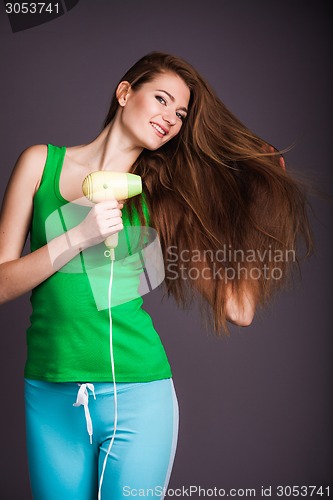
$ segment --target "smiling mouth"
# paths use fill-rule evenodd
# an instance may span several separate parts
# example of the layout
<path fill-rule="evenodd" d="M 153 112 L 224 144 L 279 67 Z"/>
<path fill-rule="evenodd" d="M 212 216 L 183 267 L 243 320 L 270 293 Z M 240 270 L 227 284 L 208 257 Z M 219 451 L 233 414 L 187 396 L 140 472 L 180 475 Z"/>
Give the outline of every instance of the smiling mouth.
<path fill-rule="evenodd" d="M 150 122 L 150 123 L 155 130 L 157 131 L 160 136 L 164 136 L 167 135 L 168 131 L 164 129 L 157 124 L 153 122 Z"/>

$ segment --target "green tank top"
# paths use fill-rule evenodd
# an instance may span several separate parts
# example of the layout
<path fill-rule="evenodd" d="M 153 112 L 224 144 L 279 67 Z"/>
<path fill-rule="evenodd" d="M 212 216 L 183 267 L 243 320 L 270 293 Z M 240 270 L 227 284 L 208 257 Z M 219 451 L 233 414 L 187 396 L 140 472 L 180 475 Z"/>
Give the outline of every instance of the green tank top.
<path fill-rule="evenodd" d="M 27 333 L 27 358 L 24 377 L 54 382 L 112 382 L 110 348 L 109 287 L 112 261 L 104 255 L 106 247 L 103 243 L 83 251 L 58 271 L 31 291 L 32 312 Z M 139 290 L 144 268 L 140 246 L 142 231 L 137 211 L 130 223 L 126 205 L 122 208 L 124 229 L 120 232 L 114 265 L 111 293 L 111 307 L 113 348 L 116 382 L 145 382 L 172 377 L 171 371 L 164 348 L 150 316 L 142 307 L 143 301 Z M 59 182 L 66 148 L 48 144 L 48 153 L 39 189 L 34 198 L 34 208 L 30 234 L 30 248 L 34 251 L 83 220 L 90 208 L 86 206 L 70 203 L 61 196 Z M 141 194 L 143 212 L 148 216 L 148 209 Z"/>

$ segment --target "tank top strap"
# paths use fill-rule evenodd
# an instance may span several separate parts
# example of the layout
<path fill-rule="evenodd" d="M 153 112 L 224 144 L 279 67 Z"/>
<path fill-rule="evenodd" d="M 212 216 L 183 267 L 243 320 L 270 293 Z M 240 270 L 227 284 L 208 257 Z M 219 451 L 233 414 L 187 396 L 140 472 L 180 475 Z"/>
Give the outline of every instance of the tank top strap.
<path fill-rule="evenodd" d="M 66 149 L 64 146 L 56 146 L 51 144 L 47 144 L 47 156 L 41 180 L 40 186 L 44 188 L 47 186 L 52 193 L 59 201 L 63 201 L 59 191 L 59 182 Z"/>

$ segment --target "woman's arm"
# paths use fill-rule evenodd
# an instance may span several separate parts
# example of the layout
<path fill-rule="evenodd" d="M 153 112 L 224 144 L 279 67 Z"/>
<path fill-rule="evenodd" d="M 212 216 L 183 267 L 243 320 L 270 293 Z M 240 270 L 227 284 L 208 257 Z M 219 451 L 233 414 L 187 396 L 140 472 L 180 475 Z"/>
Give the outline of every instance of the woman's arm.
<path fill-rule="evenodd" d="M 252 288 L 249 283 L 244 282 L 239 292 L 237 293 L 233 290 L 232 281 L 225 280 L 225 286 L 226 290 L 224 307 L 225 307 L 226 320 L 235 325 L 244 327 L 249 326 L 252 322 L 255 314 L 257 302 L 252 282 Z M 209 304 L 212 304 L 214 300 L 214 279 L 209 269 L 205 264 L 204 261 L 191 261 L 191 266 L 195 267 L 199 272 L 198 274 L 205 278 L 198 280 L 193 279 L 192 282 L 193 286 L 199 291 Z"/>
<path fill-rule="evenodd" d="M 16 298 L 32 289 L 49 277 L 74 257 L 83 249 L 101 242 L 108 236 L 122 229 L 121 212 L 122 205 L 115 200 L 99 203 L 94 206 L 82 223 L 60 236 L 52 240 L 48 244 L 29 254 L 21 257 L 22 252 L 30 227 L 33 209 L 33 198 L 39 186 L 46 159 L 47 148 L 44 144 L 28 147 L 20 156 L 17 161 L 9 182 L 3 202 L 0 218 L 0 304 Z"/>
<path fill-rule="evenodd" d="M 232 292 L 231 284 L 227 284 L 226 311 L 226 319 L 230 322 L 239 326 L 245 327 L 250 325 L 252 322 L 255 314 L 256 306 L 256 302 L 252 292 L 250 289 L 245 289 L 241 292 L 239 297 Z"/>

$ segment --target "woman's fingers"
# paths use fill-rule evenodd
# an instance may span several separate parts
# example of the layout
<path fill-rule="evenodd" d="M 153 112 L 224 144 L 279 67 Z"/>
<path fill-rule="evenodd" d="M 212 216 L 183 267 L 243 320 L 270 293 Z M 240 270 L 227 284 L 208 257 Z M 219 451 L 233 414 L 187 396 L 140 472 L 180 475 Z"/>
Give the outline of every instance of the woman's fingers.
<path fill-rule="evenodd" d="M 266 143 L 262 145 L 262 149 L 266 152 L 271 154 L 276 153 L 278 153 L 278 150 L 271 145 L 267 143 Z M 280 154 L 279 159 L 279 164 L 281 168 L 285 171 L 286 170 L 286 166 L 284 158 L 282 154 Z"/>
<path fill-rule="evenodd" d="M 82 247 L 85 248 L 98 244 L 105 240 L 107 237 L 120 231 L 123 229 L 121 206 L 123 205 L 116 200 L 105 200 L 94 205 L 84 220 L 75 228 L 74 232 L 77 237 L 76 239 L 80 241 Z"/>
<path fill-rule="evenodd" d="M 280 165 L 283 170 L 286 170 L 286 167 L 284 158 L 281 154 L 279 161 Z"/>

